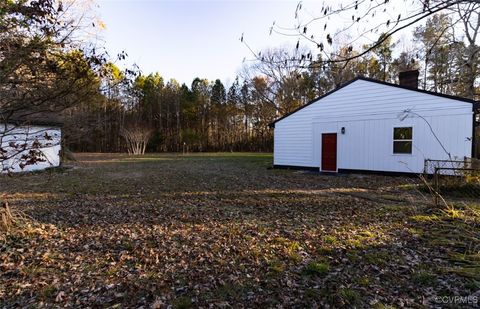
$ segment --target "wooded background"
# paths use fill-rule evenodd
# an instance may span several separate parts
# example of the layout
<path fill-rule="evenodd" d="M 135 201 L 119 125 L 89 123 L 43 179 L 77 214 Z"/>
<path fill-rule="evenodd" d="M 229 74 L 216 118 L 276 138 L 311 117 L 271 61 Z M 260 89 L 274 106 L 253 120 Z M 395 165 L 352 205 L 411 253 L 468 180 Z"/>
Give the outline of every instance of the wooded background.
<path fill-rule="evenodd" d="M 474 63 L 475 68 L 466 67 L 468 45 L 457 37 L 461 34 L 450 31 L 452 19 L 447 15 L 439 14 L 428 19 L 425 25 L 412 29 L 412 38 L 417 51 L 401 51 L 398 43 L 389 38 L 366 55 L 346 62 L 335 62 L 318 59 L 305 68 L 294 65 L 284 65 L 292 56 L 306 52 L 295 49 L 273 49 L 262 51 L 262 58 L 244 65 L 242 72 L 231 85 L 226 86 L 220 80 L 210 81 L 200 78 L 193 80 L 191 85 L 180 84 L 174 80 L 165 81 L 159 73 L 141 75 L 126 83 L 119 69 L 110 63 L 110 74 L 100 82 L 109 84 L 108 92 L 101 93 L 86 104 L 71 110 L 67 114 L 66 144 L 71 150 L 78 151 L 113 152 L 124 151 L 125 145 L 121 132 L 124 127 L 138 127 L 152 132 L 146 149 L 151 152 L 168 151 L 272 151 L 273 143 L 272 131 L 267 125 L 278 117 L 290 112 L 323 94 L 358 76 L 363 76 L 397 84 L 399 72 L 412 69 L 420 69 L 420 88 L 437 92 L 475 99 L 479 98 L 478 78 L 479 74 L 478 56 Z M 336 54 L 347 58 L 358 53 L 355 49 L 339 45 Z"/>
<path fill-rule="evenodd" d="M 179 151 L 273 151 L 273 130 L 268 127 L 269 123 L 358 76 L 363 76 L 393 83 L 398 81 L 399 72 L 414 69 L 420 69 L 420 88 L 432 91 L 474 99 L 480 99 L 480 68 L 478 38 L 480 23 L 479 3 L 475 1 L 432 1 L 431 6 L 423 8 L 425 22 L 413 24 L 409 29 L 411 35 L 396 42 L 391 32 L 381 33 L 374 44 L 352 46 L 348 41 L 327 34 L 324 42 L 316 44 L 321 53 L 305 46 L 299 40 L 295 46 L 274 48 L 253 53 L 253 59 L 245 61 L 237 77 L 226 86 L 220 79 L 211 81 L 198 77 L 190 85 L 180 84 L 175 79 L 165 80 L 160 73 L 145 74 L 138 68 L 122 70 L 117 62 L 125 59 L 125 52 L 112 59 L 100 48 L 85 43 L 78 31 L 95 27 L 96 23 L 89 20 L 82 22 L 60 2 L 52 0 L 46 1 L 10 0 L 0 4 L 1 29 L 0 70 L 0 122 L 7 123 L 13 117 L 50 113 L 60 114 L 64 124 L 63 147 L 72 151 L 141 153 L 145 150 L 150 152 Z M 299 25 L 300 36 L 306 37 L 307 28 Z M 325 8 L 325 16 L 337 14 L 336 10 Z M 357 5 L 352 5 L 351 10 L 360 10 Z M 324 48 L 327 44 L 330 50 L 327 55 Z M 352 16 L 352 24 L 360 21 Z M 388 6 L 386 2 L 378 6 Z"/>

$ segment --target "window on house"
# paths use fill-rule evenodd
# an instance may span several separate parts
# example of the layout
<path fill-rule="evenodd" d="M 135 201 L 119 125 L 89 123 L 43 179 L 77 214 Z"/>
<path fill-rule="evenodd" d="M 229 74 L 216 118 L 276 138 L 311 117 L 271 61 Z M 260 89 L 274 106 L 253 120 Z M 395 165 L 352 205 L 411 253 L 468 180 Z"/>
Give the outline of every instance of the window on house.
<path fill-rule="evenodd" d="M 413 129 L 412 127 L 396 127 L 395 129 L 394 127 L 393 138 L 393 153 L 396 154 L 411 154 L 412 152 Z"/>

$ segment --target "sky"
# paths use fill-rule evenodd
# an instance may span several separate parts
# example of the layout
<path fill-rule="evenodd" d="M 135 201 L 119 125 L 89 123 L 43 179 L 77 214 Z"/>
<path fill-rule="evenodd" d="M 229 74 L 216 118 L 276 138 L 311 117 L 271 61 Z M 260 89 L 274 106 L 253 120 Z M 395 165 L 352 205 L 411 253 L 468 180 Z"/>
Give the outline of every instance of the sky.
<path fill-rule="evenodd" d="M 95 0 L 94 14 L 105 24 L 106 28 L 100 32 L 101 41 L 110 55 L 114 56 L 123 51 L 128 54 L 127 60 L 116 64 L 123 68 L 137 64 L 143 74 L 158 72 L 166 80 L 173 78 L 190 86 L 194 78 L 198 77 L 210 80 L 220 79 L 227 85 L 232 83 L 236 75 L 240 72 L 244 62 L 254 58 L 251 51 L 240 41 L 241 35 L 251 48 L 257 52 L 267 48 L 282 47 L 293 49 L 297 42 L 297 37 L 269 33 L 273 23 L 278 27 L 294 27 L 297 21 L 294 16 L 299 0 L 137 0 Z M 377 12 L 374 18 L 370 17 L 363 23 L 357 23 L 348 30 L 354 37 L 365 30 L 360 27 L 371 27 L 388 19 L 395 20 L 400 12 L 411 10 L 404 1 L 397 1 L 390 4 L 387 13 Z M 321 15 L 322 1 L 303 1 L 299 16 L 301 23 Z M 345 16 L 337 16 L 328 22 L 327 32 L 333 33 L 351 24 L 352 14 L 350 10 Z M 326 21 L 322 20 L 318 23 L 310 24 L 309 33 L 325 34 L 322 27 Z M 351 4 L 353 0 L 325 1 L 336 8 L 341 4 Z M 401 36 L 411 37 L 411 32 L 404 32 Z M 372 43 L 367 40 L 355 42 L 357 44 Z M 412 49 L 410 45 L 399 49 Z M 394 41 L 401 37 L 397 34 Z M 403 42 L 411 41 L 406 38 Z"/>
<path fill-rule="evenodd" d="M 294 15 L 298 1 L 220 1 L 186 0 L 182 1 L 100 0 L 96 9 L 98 16 L 106 26 L 101 35 L 107 50 L 113 56 L 124 50 L 128 55 L 128 63 L 136 63 L 144 74 L 159 72 L 166 80 L 174 78 L 181 83 L 191 84 L 195 76 L 211 80 L 220 79 L 225 83 L 231 83 L 242 65 L 244 59 L 253 59 L 252 54 L 240 40 L 243 32 L 245 41 L 256 51 L 271 46 L 295 45 L 297 40 L 282 36 L 268 34 L 273 22 L 291 27 L 295 22 Z"/>

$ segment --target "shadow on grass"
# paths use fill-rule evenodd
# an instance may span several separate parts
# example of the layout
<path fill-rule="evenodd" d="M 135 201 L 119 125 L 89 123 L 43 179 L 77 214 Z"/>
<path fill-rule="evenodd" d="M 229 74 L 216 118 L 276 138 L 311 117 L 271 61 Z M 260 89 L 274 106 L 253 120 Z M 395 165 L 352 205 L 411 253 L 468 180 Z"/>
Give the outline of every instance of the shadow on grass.
<path fill-rule="evenodd" d="M 475 224 L 458 215 L 433 212 L 412 191 L 395 189 L 404 182 L 401 178 L 376 177 L 334 177 L 304 174 L 293 171 L 274 171 L 258 168 L 272 163 L 269 156 L 249 158 L 198 156 L 190 158 L 170 158 L 153 162 L 105 164 L 79 162 L 80 168 L 65 173 L 10 177 L 0 190 L 14 201 L 13 206 L 26 211 L 34 220 L 35 227 L 27 234 L 12 238 L 0 251 L 2 259 L 0 295 L 4 295 L 6 306 L 27 306 L 41 301 L 50 306 L 106 306 L 128 307 L 149 306 L 156 302 L 181 307 L 196 307 L 214 303 L 219 306 L 272 307 L 276 305 L 304 307 L 371 307 L 376 302 L 387 305 L 403 303 L 411 307 L 422 305 L 425 298 L 438 294 L 456 294 L 474 287 L 476 279 L 464 275 L 474 264 L 462 270 L 459 258 L 466 253 L 471 260 L 463 235 L 477 239 Z"/>
<path fill-rule="evenodd" d="M 149 305 L 159 298 L 167 304 L 189 304 L 193 307 L 216 303 L 261 307 L 287 304 L 299 306 L 369 307 L 373 304 L 393 305 L 402 302 L 410 306 L 433 305 L 435 296 L 464 296 L 475 291 L 478 273 L 470 272 L 470 268 L 479 269 L 478 260 L 469 258 L 473 252 L 468 246 L 467 236 L 476 230 L 463 219 L 443 213 L 433 213 L 425 209 L 413 215 L 401 207 L 395 216 L 371 217 L 361 224 L 354 218 L 332 221 L 339 213 L 327 217 L 311 214 L 319 220 L 308 225 L 301 221 L 286 217 L 277 218 L 274 213 L 269 221 L 252 216 L 223 221 L 211 212 L 204 214 L 203 221 L 177 218 L 169 222 L 155 223 L 130 223 L 104 224 L 101 219 L 99 225 L 68 228 L 49 238 L 40 238 L 33 248 L 39 252 L 26 251 L 23 265 L 18 272 L 4 272 L 1 279 L 32 286 L 18 295 L 5 298 L 7 304 L 32 297 L 53 304 L 59 292 L 66 290 L 65 299 L 80 300 L 80 304 L 105 304 L 127 306 Z M 33 263 L 28 262 L 31 254 L 45 257 Z M 48 285 L 34 284 L 39 279 Z M 377 206 L 373 211 L 381 211 L 383 206 Z M 471 266 L 461 265 L 468 260 Z M 84 280 L 73 280 L 81 276 Z"/>

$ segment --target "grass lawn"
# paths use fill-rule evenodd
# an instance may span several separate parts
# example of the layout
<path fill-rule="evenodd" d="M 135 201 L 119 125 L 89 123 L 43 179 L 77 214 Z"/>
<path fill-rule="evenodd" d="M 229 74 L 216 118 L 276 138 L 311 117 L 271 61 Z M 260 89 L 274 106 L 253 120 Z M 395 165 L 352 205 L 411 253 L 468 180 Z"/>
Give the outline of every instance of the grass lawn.
<path fill-rule="evenodd" d="M 329 176 L 308 172 L 269 169 L 273 160 L 270 154 L 222 153 L 187 155 L 157 154 L 140 157 L 106 154 L 79 154 L 73 168 L 0 178 L 0 195 L 8 200 L 13 210 L 26 214 L 22 224 L 0 239 L 0 307 L 108 307 L 181 308 L 214 306 L 219 307 L 363 307 L 370 308 L 455 306 L 459 303 L 440 303 L 456 296 L 469 296 L 470 307 L 480 289 L 480 206 L 469 203 L 459 203 L 454 211 L 433 210 L 430 200 L 414 189 L 416 180 L 396 177 L 351 175 Z"/>

